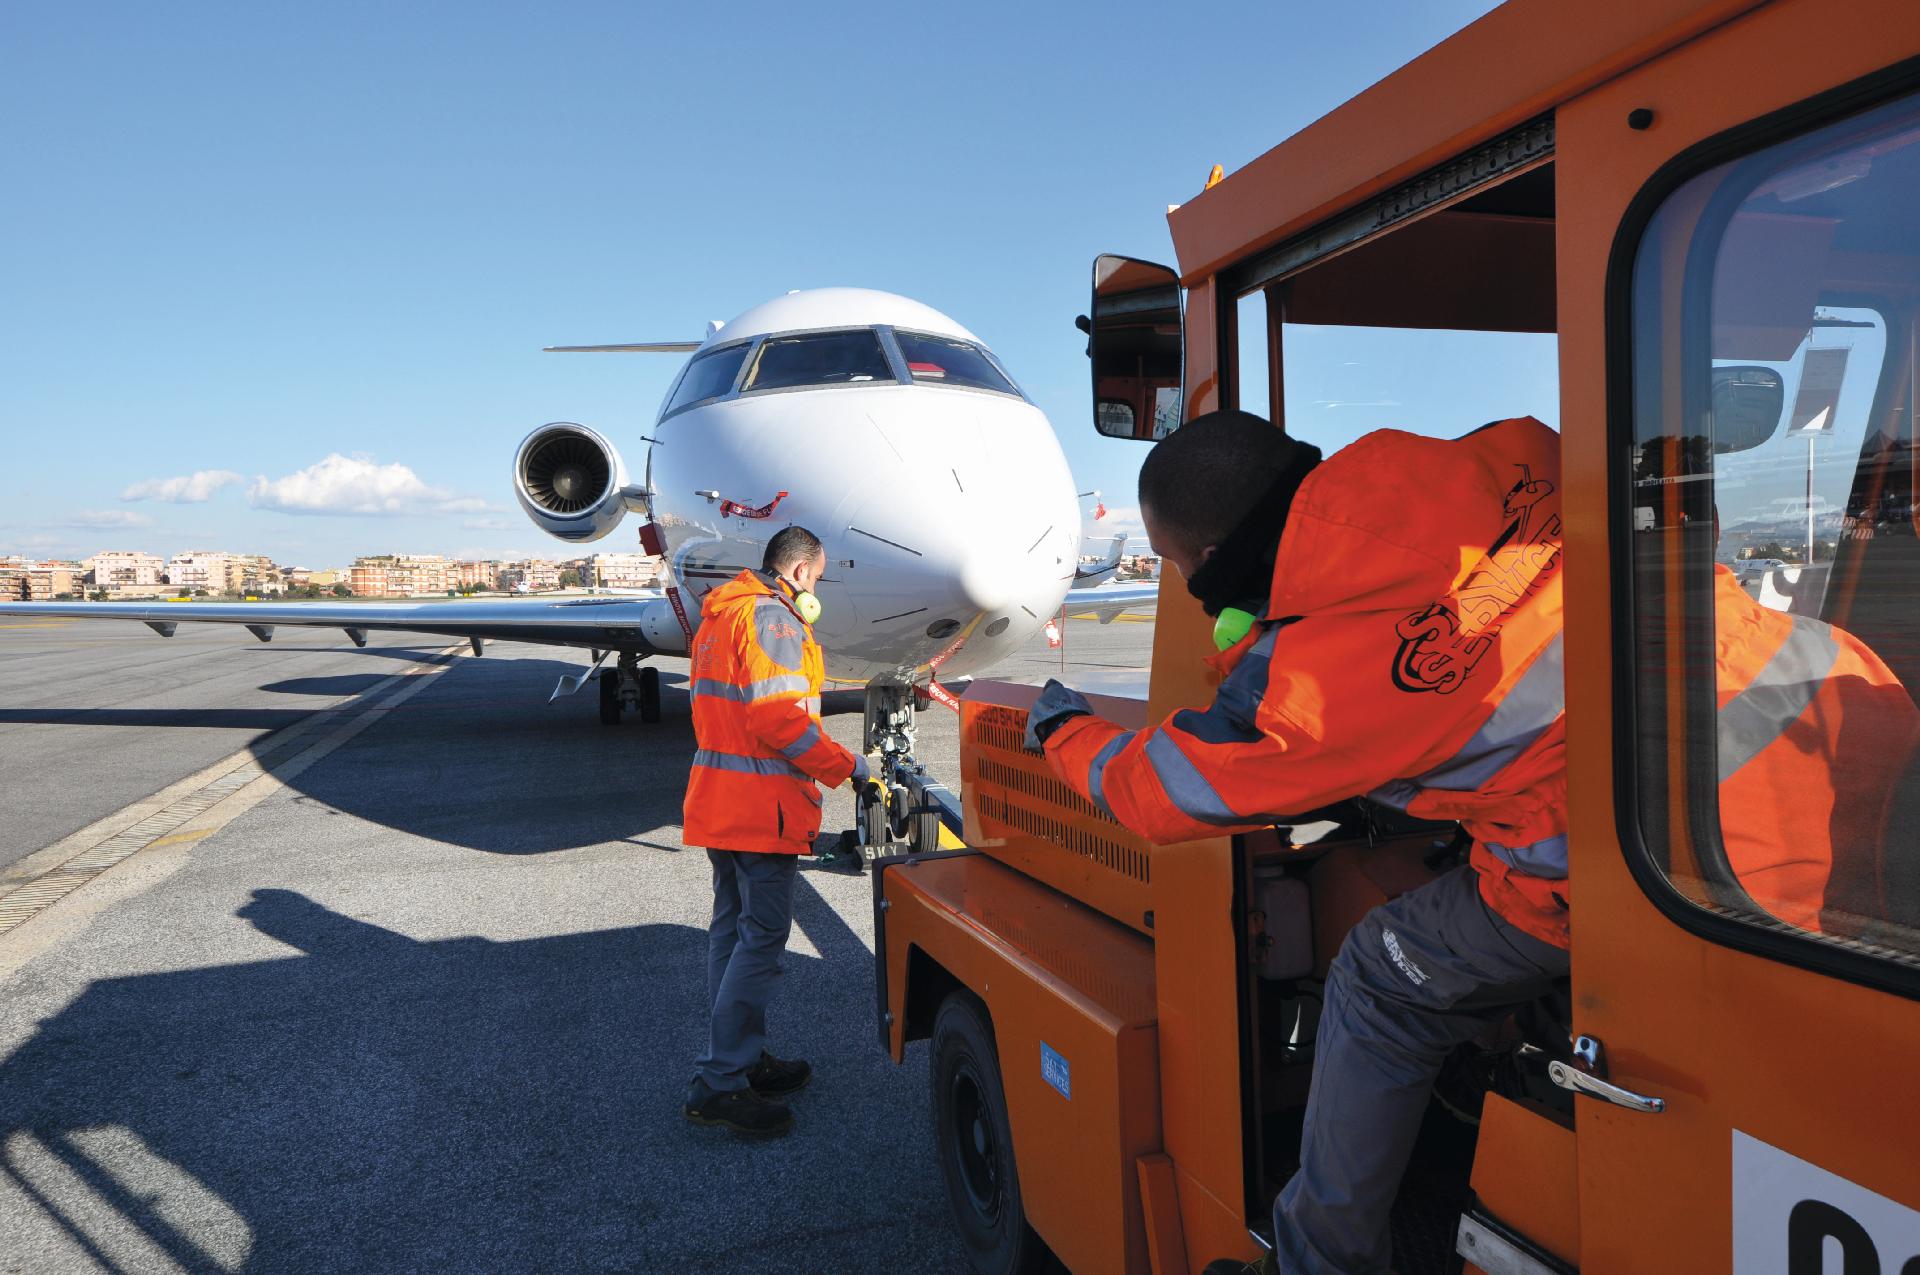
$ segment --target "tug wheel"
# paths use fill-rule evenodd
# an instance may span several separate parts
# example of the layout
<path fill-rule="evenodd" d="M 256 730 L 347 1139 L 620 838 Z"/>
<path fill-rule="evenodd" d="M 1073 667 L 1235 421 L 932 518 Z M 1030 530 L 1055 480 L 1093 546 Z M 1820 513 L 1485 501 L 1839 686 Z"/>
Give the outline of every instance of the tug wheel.
<path fill-rule="evenodd" d="M 909 823 L 908 840 L 910 847 L 915 853 L 933 851 L 940 848 L 940 831 L 942 826 L 938 811 L 927 810 L 912 815 Z M 926 805 L 926 798 L 922 796 L 916 799 Z"/>
<path fill-rule="evenodd" d="M 984 1004 L 965 990 L 950 993 L 937 1011 L 932 1031 L 930 1076 L 936 1150 L 953 1214 L 974 1269 L 984 1275 L 1024 1275 L 1043 1270 L 1051 1254 L 1027 1222 L 1021 1196 L 1001 1075 L 990 1020 Z"/>

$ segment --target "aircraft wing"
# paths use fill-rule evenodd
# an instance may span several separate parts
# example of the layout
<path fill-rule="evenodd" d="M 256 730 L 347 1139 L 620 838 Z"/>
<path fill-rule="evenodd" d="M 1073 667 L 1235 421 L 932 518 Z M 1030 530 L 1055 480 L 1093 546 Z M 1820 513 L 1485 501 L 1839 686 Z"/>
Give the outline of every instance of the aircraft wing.
<path fill-rule="evenodd" d="M 154 602 L 126 603 L 36 602 L 0 604 L 0 616 L 117 619 L 145 623 L 163 636 L 171 636 L 179 623 L 243 624 L 262 642 L 270 641 L 277 627 L 339 628 L 357 645 L 365 645 L 368 631 L 428 634 L 470 640 L 477 653 L 487 639 L 519 641 L 646 654 L 685 654 L 687 643 L 667 597 L 662 598 L 592 597 L 546 600 L 486 600 L 419 603 L 363 603 L 341 602 L 251 603 Z"/>
<path fill-rule="evenodd" d="M 1159 585 L 1157 580 L 1138 584 L 1110 585 L 1069 591 L 1064 603 L 1065 614 L 1070 617 L 1092 614 L 1103 624 L 1111 623 L 1126 611 L 1150 611 L 1156 609 L 1159 596 Z"/>

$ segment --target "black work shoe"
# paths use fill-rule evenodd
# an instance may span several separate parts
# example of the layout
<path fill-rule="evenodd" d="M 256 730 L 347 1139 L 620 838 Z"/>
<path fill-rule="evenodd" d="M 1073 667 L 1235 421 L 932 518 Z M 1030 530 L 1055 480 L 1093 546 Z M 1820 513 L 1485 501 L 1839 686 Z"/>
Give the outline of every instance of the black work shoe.
<path fill-rule="evenodd" d="M 795 1122 L 792 1113 L 783 1105 L 762 1096 L 750 1089 L 713 1091 L 702 1080 L 695 1080 L 683 1109 L 684 1116 L 694 1124 L 725 1127 L 743 1135 L 753 1137 L 780 1137 L 791 1131 Z"/>
<path fill-rule="evenodd" d="M 812 1072 L 810 1064 L 802 1060 L 781 1060 L 763 1050 L 760 1060 L 746 1071 L 746 1077 L 753 1092 L 763 1098 L 781 1099 L 798 1092 L 810 1083 Z"/>

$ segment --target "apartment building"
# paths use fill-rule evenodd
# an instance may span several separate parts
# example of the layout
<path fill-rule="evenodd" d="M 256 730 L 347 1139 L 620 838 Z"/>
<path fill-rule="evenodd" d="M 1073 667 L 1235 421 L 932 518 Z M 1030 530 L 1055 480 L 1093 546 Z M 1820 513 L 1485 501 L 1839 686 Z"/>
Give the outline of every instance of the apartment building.
<path fill-rule="evenodd" d="M 349 587 L 355 596 L 369 597 L 388 596 L 414 596 L 443 594 L 451 588 L 451 563 L 440 555 L 371 555 L 356 559 L 349 570 Z"/>
<path fill-rule="evenodd" d="M 499 587 L 519 591 L 539 591 L 559 588 L 559 564 L 544 560 L 525 560 L 503 564 L 499 577 Z"/>
<path fill-rule="evenodd" d="M 647 588 L 659 583 L 662 570 L 661 559 L 652 555 L 628 552 L 598 553 L 583 560 L 582 583 L 599 588 Z"/>
<path fill-rule="evenodd" d="M 201 591 L 211 594 L 242 591 L 246 581 L 246 559 L 241 556 L 223 552 L 194 550 L 176 554 L 167 561 L 167 576 L 173 588 L 183 594 Z"/>
<path fill-rule="evenodd" d="M 0 561 L 0 599 L 38 601 L 86 595 L 85 568 L 78 562 L 14 559 Z"/>
<path fill-rule="evenodd" d="M 499 577 L 503 564 L 496 560 L 465 560 L 453 562 L 450 571 L 451 587 L 458 589 L 473 588 L 493 590 L 500 587 Z"/>
<path fill-rule="evenodd" d="M 133 551 L 106 551 L 83 560 L 81 565 L 91 571 L 94 587 L 109 591 L 143 589 L 159 589 L 167 566 L 165 560 L 157 555 Z"/>
<path fill-rule="evenodd" d="M 239 584 L 235 588 L 247 595 L 277 594 L 286 591 L 286 577 L 281 568 L 265 555 L 235 555 L 234 560 L 238 567 Z"/>

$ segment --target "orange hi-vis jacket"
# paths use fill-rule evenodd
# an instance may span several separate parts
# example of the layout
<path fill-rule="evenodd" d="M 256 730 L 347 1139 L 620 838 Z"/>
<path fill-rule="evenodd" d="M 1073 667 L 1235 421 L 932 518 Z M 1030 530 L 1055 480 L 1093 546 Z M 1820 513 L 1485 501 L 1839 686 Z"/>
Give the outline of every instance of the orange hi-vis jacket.
<path fill-rule="evenodd" d="M 1749 597 L 1724 565 L 1714 580 L 1717 693 L 1717 748 L 1720 839 L 1731 871 L 1754 903 L 1781 920 L 1810 931 L 1859 932 L 1891 917 L 1907 901 L 1888 898 L 1883 859 L 1888 805 L 1920 735 L 1920 712 L 1894 673 L 1858 637 L 1821 621 L 1771 610 Z"/>
<path fill-rule="evenodd" d="M 693 722 L 697 749 L 684 803 L 684 840 L 689 845 L 722 850 L 809 854 L 821 825 L 822 798 L 817 783 L 836 787 L 852 776 L 856 756 L 824 734 L 819 717 L 824 664 L 821 650 L 791 601 L 790 592 L 776 577 L 747 570 L 705 596 L 690 669 Z"/>
<path fill-rule="evenodd" d="M 1265 614 L 1241 643 L 1209 661 L 1223 677 L 1211 707 L 1179 710 L 1158 727 L 1132 733 L 1091 715 L 1072 718 L 1047 740 L 1047 761 L 1062 779 L 1128 828 L 1161 843 L 1261 828 L 1340 800 L 1365 796 L 1427 819 L 1459 821 L 1474 838 L 1472 857 L 1486 902 L 1521 930 L 1559 946 L 1568 946 L 1559 437 L 1536 419 L 1518 417 L 1448 442 L 1387 430 L 1366 435 L 1315 467 L 1299 487 L 1284 525 Z"/>

